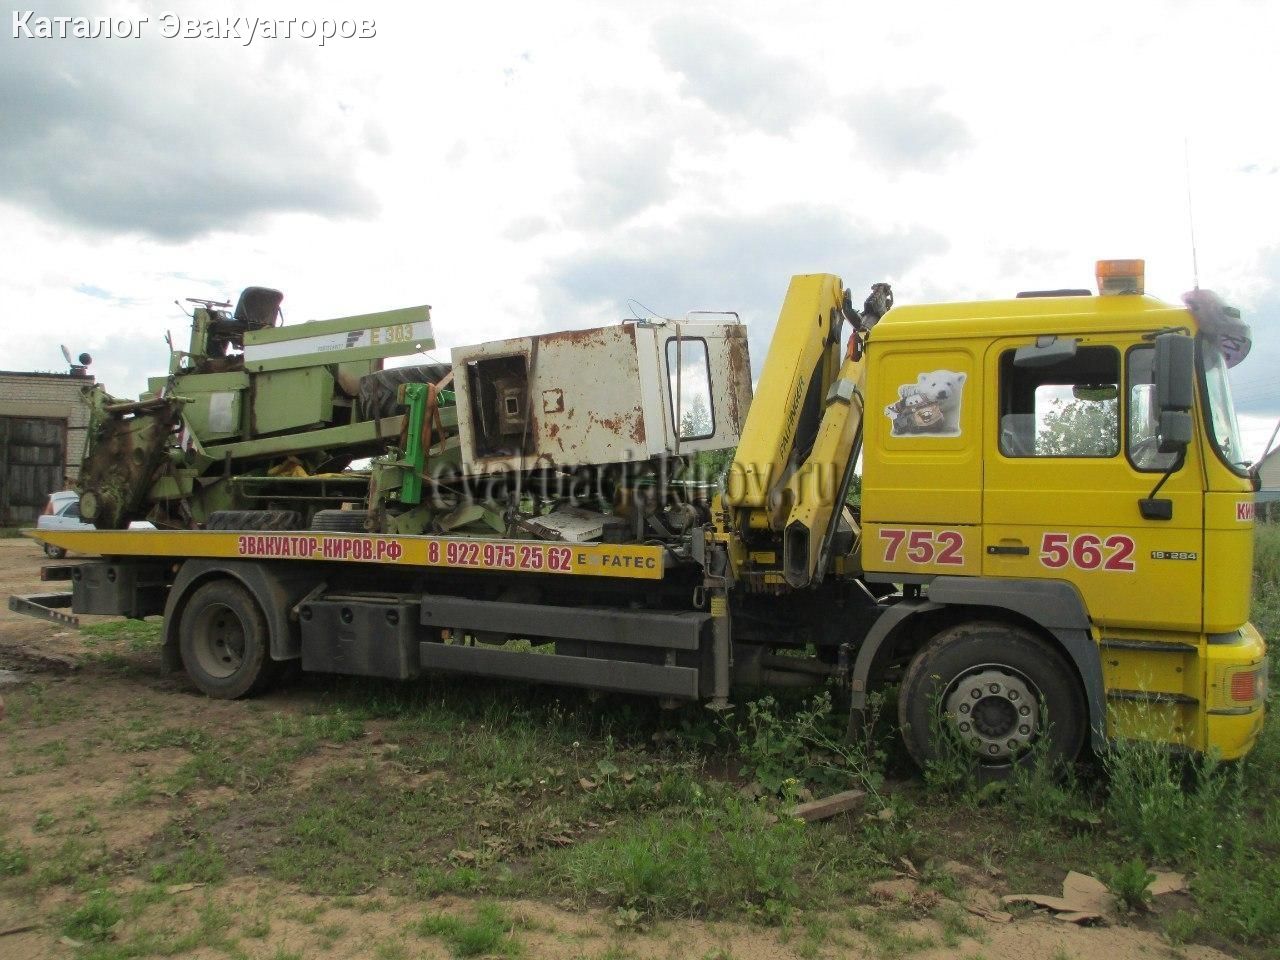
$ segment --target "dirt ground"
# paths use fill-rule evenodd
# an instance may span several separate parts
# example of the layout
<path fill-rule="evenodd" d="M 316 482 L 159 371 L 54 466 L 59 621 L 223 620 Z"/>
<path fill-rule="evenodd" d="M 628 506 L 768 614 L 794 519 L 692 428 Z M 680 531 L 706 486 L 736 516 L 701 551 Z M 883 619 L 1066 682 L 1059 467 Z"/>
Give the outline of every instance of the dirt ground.
<path fill-rule="evenodd" d="M 191 754 L 182 744 L 135 751 L 115 748 L 103 731 L 123 717 L 142 727 L 150 717 L 228 737 L 267 710 L 287 715 L 305 710 L 305 697 L 279 693 L 255 704 L 206 700 L 179 678 L 163 677 L 154 653 L 125 674 L 104 669 L 79 631 L 17 615 L 0 608 L 0 692 L 16 709 L 0 726 L 0 838 L 35 852 L 34 862 L 55 858 L 72 837 L 112 866 L 109 882 L 122 898 L 147 886 L 129 867 L 167 838 L 180 845 L 183 819 L 205 804 L 251 804 L 252 796 L 226 787 L 166 797 L 162 792 L 137 805 L 117 802 L 129 784 L 165 782 Z M 937 919 L 904 917 L 905 901 L 928 894 L 909 884 L 886 892 L 880 904 L 849 905 L 849 911 L 892 912 L 897 940 L 872 937 L 840 917 L 806 916 L 783 928 L 737 923 L 679 921 L 619 930 L 614 913 L 559 902 L 503 901 L 501 907 L 519 933 L 520 955 L 536 958 L 777 958 L 914 956 L 1020 958 L 1099 957 L 1116 960 L 1172 956 L 1207 960 L 1227 955 L 1201 946 L 1172 947 L 1160 934 L 1123 923 L 1084 928 L 1034 912 L 1000 924 L 969 913 L 970 932 L 947 938 Z M 74 877 L 42 885 L 0 882 L 0 960 L 145 954 L 108 951 L 140 928 L 181 931 L 217 921 L 226 932 L 181 954 L 194 957 L 368 957 L 374 960 L 453 956 L 446 942 L 406 931 L 427 910 L 466 917 L 475 903 L 453 895 L 421 899 L 376 889 L 346 897 L 313 896 L 264 876 L 238 874 L 233 868 L 224 879 L 206 884 L 171 884 L 161 896 L 115 924 L 103 943 L 86 944 L 64 935 L 66 915 L 89 896 Z M 39 567 L 48 561 L 30 540 L 0 540 L 0 596 L 53 589 L 39 580 Z M 366 736 L 300 760 L 291 774 L 300 785 L 324 772 L 325 767 L 367 759 L 377 738 Z M 968 905 L 999 905 L 979 884 L 962 885 Z M 953 945 L 906 948 L 912 936 Z M 56 711 L 35 709 L 45 702 L 62 704 Z"/>

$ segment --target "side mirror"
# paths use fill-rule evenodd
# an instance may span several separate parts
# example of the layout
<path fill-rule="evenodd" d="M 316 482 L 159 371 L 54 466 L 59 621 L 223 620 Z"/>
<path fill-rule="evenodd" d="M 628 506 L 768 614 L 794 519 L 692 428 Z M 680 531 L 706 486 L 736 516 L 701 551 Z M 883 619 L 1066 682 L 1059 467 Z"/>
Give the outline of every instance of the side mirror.
<path fill-rule="evenodd" d="M 1155 339 L 1155 362 L 1156 402 L 1159 410 L 1190 410 L 1193 404 L 1194 386 L 1194 341 L 1192 337 L 1182 333 L 1164 333 Z"/>
<path fill-rule="evenodd" d="M 1194 341 L 1192 337 L 1182 333 L 1166 333 L 1156 337 L 1154 367 L 1157 407 L 1159 419 L 1158 440 L 1160 453 L 1177 453 L 1185 449 L 1192 439 L 1192 419 L 1190 411 L 1193 404 L 1194 390 Z"/>
<path fill-rule="evenodd" d="M 1074 358 L 1077 350 L 1077 341 L 1071 338 L 1063 339 L 1051 335 L 1037 337 L 1036 342 L 1016 349 L 1013 362 L 1015 367 L 1029 368 L 1050 366 Z"/>
<path fill-rule="evenodd" d="M 1162 411 L 1159 418 L 1158 439 L 1158 449 L 1160 453 L 1178 453 L 1184 450 L 1192 438 L 1192 417 L 1189 411 Z"/>

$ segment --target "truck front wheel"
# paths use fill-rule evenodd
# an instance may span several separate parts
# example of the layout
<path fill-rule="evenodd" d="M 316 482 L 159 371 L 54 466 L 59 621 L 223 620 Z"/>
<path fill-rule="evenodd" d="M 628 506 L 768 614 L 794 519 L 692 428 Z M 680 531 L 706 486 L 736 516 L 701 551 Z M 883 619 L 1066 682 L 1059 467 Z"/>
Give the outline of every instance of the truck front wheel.
<path fill-rule="evenodd" d="M 199 587 L 186 603 L 179 625 L 179 645 L 184 668 L 197 687 L 208 696 L 221 699 L 235 699 L 264 690 L 274 677 L 276 664 L 269 655 L 269 634 L 266 620 L 254 599 L 244 587 L 232 580 L 217 580 Z"/>
<path fill-rule="evenodd" d="M 950 747 L 969 753 L 983 779 L 1005 778 L 1018 765 L 1043 752 L 1052 762 L 1069 762 L 1079 754 L 1087 727 L 1084 699 L 1070 664 L 1057 650 L 1027 630 L 997 622 L 974 622 L 953 627 L 937 635 L 915 656 L 903 680 L 899 696 L 899 719 L 907 749 L 922 770 Z"/>

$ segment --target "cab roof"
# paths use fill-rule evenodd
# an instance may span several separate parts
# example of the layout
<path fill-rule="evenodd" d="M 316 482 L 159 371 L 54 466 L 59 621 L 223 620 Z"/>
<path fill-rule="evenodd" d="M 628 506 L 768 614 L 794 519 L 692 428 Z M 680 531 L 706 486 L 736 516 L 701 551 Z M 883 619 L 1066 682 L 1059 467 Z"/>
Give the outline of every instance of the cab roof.
<path fill-rule="evenodd" d="M 871 331 L 871 343 L 893 340 L 932 340 L 977 336 L 1011 336 L 1037 334 L 1086 334 L 1110 332 L 1146 332 L 1172 327 L 1184 327 L 1195 333 L 1196 325 L 1190 312 L 1146 295 L 1110 295 L 1106 296 L 1058 296 L 897 306 L 885 314 Z"/>

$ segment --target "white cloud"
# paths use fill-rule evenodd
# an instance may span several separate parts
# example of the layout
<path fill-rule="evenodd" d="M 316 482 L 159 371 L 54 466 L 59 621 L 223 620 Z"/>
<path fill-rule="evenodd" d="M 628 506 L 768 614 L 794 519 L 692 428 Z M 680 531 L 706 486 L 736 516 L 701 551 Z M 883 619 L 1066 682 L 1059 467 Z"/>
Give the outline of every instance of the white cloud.
<path fill-rule="evenodd" d="M 762 41 L 742 30 L 729 20 L 693 14 L 669 18 L 659 23 L 654 30 L 655 47 L 664 64 L 682 76 L 682 92 L 699 100 L 718 113 L 773 133 L 784 133 L 816 108 L 824 92 L 822 83 L 798 59 L 769 52 Z"/>
<path fill-rule="evenodd" d="M 232 42 L 209 41 L 196 52 L 195 41 L 165 40 L 154 25 L 141 39 L 6 39 L 0 62 L 0 85 L 5 101 L 0 112 L 0 196 L 74 228 L 110 234 L 136 233 L 175 243 L 215 230 L 249 232 L 259 228 L 262 215 L 283 211 L 303 211 L 330 216 L 369 216 L 377 210 L 378 197 L 355 177 L 357 157 L 364 151 L 384 152 L 385 138 L 377 118 L 348 114 L 309 70 L 288 69 L 259 49 L 239 47 Z M 90 14 L 87 5 L 71 13 Z"/>
<path fill-rule="evenodd" d="M 362 5 L 358 15 L 377 20 L 376 38 L 325 45 L 294 41 L 64 41 L 0 40 L 0 230 L 8 248 L 0 281 L 0 366 L 58 368 L 58 342 L 95 353 L 95 367 L 121 395 L 141 390 L 143 374 L 164 368 L 164 329 L 181 339 L 185 322 L 172 301 L 188 296 L 232 297 L 249 283 L 280 287 L 290 322 L 430 302 L 441 346 L 616 319 L 630 296 L 671 314 L 708 306 L 740 309 L 752 319 L 756 359 L 792 272 L 837 271 L 856 292 L 879 278 L 893 281 L 900 302 L 1013 294 L 1018 289 L 1092 285 L 1092 261 L 1107 256 L 1146 256 L 1149 290 L 1172 301 L 1191 284 L 1182 144 L 1189 136 L 1201 280 L 1241 304 L 1257 332 L 1255 355 L 1236 375 L 1263 377 L 1280 339 L 1280 265 L 1270 256 L 1280 204 L 1280 132 L 1272 123 L 1271 47 L 1280 30 L 1278 6 L 1228 1 L 1209 8 L 1183 3 L 1077 4 L 1068 11 L 997 1 L 977 19 L 969 6 L 907 1 L 883 10 L 825 0 L 734 7 L 731 19 L 711 6 L 659 0 L 652 4 Z M 292 16 L 233 1 L 203 15 Z M 94 15 L 157 15 L 161 8 L 81 4 Z M 352 16 L 333 0 L 307 5 L 305 16 Z M 1263 417 L 1271 401 L 1245 396 L 1241 404 Z"/>

